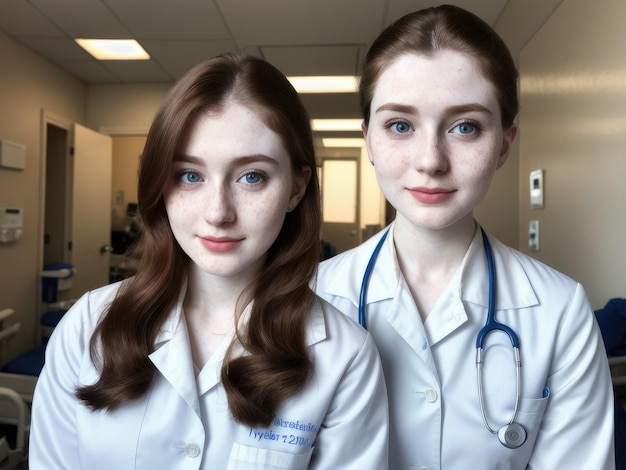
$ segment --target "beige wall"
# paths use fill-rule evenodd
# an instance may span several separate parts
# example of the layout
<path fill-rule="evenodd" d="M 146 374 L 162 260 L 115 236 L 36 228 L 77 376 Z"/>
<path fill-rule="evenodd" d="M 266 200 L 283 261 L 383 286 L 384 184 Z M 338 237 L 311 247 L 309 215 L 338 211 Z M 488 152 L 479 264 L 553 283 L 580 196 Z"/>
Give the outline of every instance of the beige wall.
<path fill-rule="evenodd" d="M 8 322 L 19 321 L 23 326 L 17 336 L 8 343 L 7 356 L 23 351 L 34 344 L 34 334 L 39 305 L 38 295 L 39 273 L 43 264 L 42 253 L 41 227 L 43 214 L 41 204 L 43 188 L 41 158 L 41 121 L 42 109 L 74 122 L 85 122 L 86 86 L 58 68 L 6 36 L 0 32 L 0 138 L 26 145 L 26 170 L 15 171 L 0 168 L 0 206 L 22 208 L 24 212 L 24 236 L 19 240 L 9 244 L 0 244 L 0 308 L 12 308 L 16 310 L 16 317 Z"/>
<path fill-rule="evenodd" d="M 112 139 L 112 193 L 113 197 L 112 226 L 112 230 L 123 230 L 128 222 L 126 215 L 127 204 L 132 202 L 137 203 L 137 176 L 139 160 L 144 148 L 146 136 L 117 136 Z"/>
<path fill-rule="evenodd" d="M 521 93 L 522 97 L 520 163 L 520 238 L 523 250 L 527 252 L 526 240 L 529 221 L 534 218 L 540 222 L 540 251 L 531 254 L 583 283 L 594 308 L 601 308 L 610 297 L 626 297 L 626 186 L 623 179 L 626 174 L 626 62 L 626 3 L 622 0 L 565 0 L 521 52 Z M 541 168 L 545 170 L 545 209 L 532 211 L 529 206 L 529 171 Z"/>
<path fill-rule="evenodd" d="M 130 84 L 114 85 L 106 84 L 90 86 L 87 101 L 87 125 L 94 130 L 111 135 L 146 135 L 154 116 L 170 87 L 168 84 L 159 84 L 148 83 L 144 84 Z"/>
<path fill-rule="evenodd" d="M 503 242 L 514 247 L 518 247 L 520 242 L 519 233 L 520 229 L 519 206 L 520 181 L 519 166 L 519 147 L 521 138 L 519 136 L 516 140 L 506 163 L 496 174 L 489 192 L 485 198 L 475 210 L 475 217 L 482 224 L 484 228 Z M 519 66 L 518 52 L 522 48 L 541 26 L 546 19 L 558 6 L 562 0 L 509 0 L 494 27 L 510 49 L 514 59 Z"/>

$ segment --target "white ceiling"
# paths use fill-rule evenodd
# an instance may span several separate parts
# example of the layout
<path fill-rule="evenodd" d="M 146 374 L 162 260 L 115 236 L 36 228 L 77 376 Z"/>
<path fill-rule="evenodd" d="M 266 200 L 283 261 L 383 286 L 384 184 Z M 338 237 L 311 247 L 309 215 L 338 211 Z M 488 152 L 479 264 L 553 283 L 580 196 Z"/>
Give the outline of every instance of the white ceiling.
<path fill-rule="evenodd" d="M 441 3 L 427 0 L 0 0 L 0 30 L 88 84 L 154 82 L 173 82 L 200 60 L 222 52 L 242 50 L 266 58 L 287 75 L 359 75 L 364 56 L 371 42 L 388 24 L 408 12 Z M 97 61 L 75 44 L 73 38 L 133 38 L 138 40 L 151 56 L 149 61 Z M 333 95 L 305 95 L 304 99 L 312 117 L 359 117 L 356 95 L 348 94 Z M 493 25 L 508 0 L 450 0 L 449 2 L 472 11 Z"/>

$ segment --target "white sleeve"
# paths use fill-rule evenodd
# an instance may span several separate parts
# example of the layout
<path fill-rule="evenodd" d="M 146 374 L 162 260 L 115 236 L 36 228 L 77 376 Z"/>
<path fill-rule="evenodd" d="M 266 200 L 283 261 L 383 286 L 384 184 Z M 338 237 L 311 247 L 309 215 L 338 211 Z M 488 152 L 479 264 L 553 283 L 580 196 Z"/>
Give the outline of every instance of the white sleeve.
<path fill-rule="evenodd" d="M 81 469 L 77 436 L 76 408 L 79 404 L 75 395 L 83 354 L 89 354 L 89 335 L 85 335 L 84 319 L 89 317 L 89 294 L 86 294 L 69 310 L 53 332 L 46 348 L 45 364 L 37 382 L 33 398 L 29 448 L 29 470 Z"/>
<path fill-rule="evenodd" d="M 583 288 L 578 284 L 554 347 L 553 362 L 547 384 L 550 391 L 550 397 L 528 467 L 532 469 L 561 468 L 593 468 L 607 470 L 615 469 L 614 444 L 614 403 L 612 383 L 606 354 L 600 331 Z"/>
<path fill-rule="evenodd" d="M 342 377 L 316 439 L 316 450 L 310 468 L 315 470 L 388 469 L 388 415 L 387 394 L 380 359 L 371 336 L 368 333 L 361 349 Z"/>

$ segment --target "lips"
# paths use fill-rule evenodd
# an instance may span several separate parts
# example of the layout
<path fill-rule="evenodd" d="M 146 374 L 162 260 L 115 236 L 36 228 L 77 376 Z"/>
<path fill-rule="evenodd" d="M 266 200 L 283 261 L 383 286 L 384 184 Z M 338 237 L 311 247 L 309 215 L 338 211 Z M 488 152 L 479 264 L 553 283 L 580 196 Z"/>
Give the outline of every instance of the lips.
<path fill-rule="evenodd" d="M 420 202 L 426 204 L 436 204 L 441 203 L 451 198 L 455 191 L 442 188 L 438 188 L 419 187 L 415 188 L 409 189 L 409 191 L 414 198 Z"/>
<path fill-rule="evenodd" d="M 203 246 L 208 250 L 214 252 L 221 253 L 230 251 L 234 249 L 241 243 L 242 239 L 238 239 L 227 237 L 200 237 L 200 240 Z"/>

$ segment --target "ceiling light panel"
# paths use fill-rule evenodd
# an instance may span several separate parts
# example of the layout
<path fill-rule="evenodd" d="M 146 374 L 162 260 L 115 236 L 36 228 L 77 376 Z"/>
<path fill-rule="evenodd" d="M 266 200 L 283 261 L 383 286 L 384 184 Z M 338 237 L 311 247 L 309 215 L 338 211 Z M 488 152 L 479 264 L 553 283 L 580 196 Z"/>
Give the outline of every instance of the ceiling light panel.
<path fill-rule="evenodd" d="M 140 46 L 138 42 L 132 39 L 81 39 L 75 39 L 76 43 L 84 49 L 95 58 L 99 60 L 147 60 L 151 58 L 146 51 Z"/>

